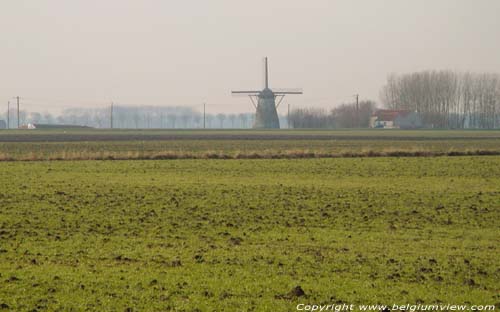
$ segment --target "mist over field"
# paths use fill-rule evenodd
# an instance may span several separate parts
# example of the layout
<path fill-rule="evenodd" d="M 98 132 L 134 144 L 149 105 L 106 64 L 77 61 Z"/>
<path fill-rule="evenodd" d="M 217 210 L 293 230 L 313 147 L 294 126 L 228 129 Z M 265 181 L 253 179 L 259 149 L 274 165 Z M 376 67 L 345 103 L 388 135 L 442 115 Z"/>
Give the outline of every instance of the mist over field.
<path fill-rule="evenodd" d="M 294 107 L 313 107 L 330 108 L 353 100 L 353 95 L 379 102 L 379 95 L 388 75 L 429 70 L 443 70 L 499 73 L 500 21 L 497 15 L 500 10 L 500 2 L 493 0 L 468 1 L 464 0 L 413 1 L 382 0 L 375 1 L 319 0 L 312 2 L 282 0 L 245 2 L 224 0 L 179 2 L 148 0 L 139 2 L 127 0 L 56 2 L 48 0 L 30 1 L 3 1 L 0 5 L 0 69 L 0 108 L 15 96 L 22 96 L 22 110 L 57 113 L 66 108 L 85 107 L 93 109 L 108 106 L 111 101 L 124 105 L 191 106 L 200 112 L 205 101 L 208 113 L 242 113 L 254 111 L 246 98 L 231 98 L 230 89 L 262 88 L 262 56 L 270 57 L 270 82 L 275 87 L 299 87 L 304 89 L 304 95 L 285 99 Z M 278 112 L 286 114 L 286 105 Z"/>

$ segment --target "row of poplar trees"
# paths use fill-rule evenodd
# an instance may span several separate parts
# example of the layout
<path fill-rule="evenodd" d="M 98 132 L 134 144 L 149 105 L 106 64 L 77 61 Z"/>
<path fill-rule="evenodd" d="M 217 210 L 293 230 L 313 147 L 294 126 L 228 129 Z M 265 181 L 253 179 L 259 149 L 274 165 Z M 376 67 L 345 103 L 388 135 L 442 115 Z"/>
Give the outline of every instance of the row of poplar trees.
<path fill-rule="evenodd" d="M 500 128 L 500 75 L 485 73 L 464 73 L 448 71 L 424 71 L 415 73 L 399 75 L 394 74 L 389 76 L 386 83 L 381 92 L 381 99 L 385 107 L 392 109 L 410 110 L 420 112 L 425 125 L 437 128 Z"/>

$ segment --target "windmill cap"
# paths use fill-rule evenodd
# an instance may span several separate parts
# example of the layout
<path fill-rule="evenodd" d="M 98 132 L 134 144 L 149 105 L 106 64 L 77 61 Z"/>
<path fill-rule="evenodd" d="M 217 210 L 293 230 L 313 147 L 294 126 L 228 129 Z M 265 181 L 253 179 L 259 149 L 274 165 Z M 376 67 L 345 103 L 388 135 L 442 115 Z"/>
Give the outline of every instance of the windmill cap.
<path fill-rule="evenodd" d="M 266 88 L 262 90 L 260 95 L 263 97 L 274 97 L 274 95 L 273 91 L 269 88 Z"/>

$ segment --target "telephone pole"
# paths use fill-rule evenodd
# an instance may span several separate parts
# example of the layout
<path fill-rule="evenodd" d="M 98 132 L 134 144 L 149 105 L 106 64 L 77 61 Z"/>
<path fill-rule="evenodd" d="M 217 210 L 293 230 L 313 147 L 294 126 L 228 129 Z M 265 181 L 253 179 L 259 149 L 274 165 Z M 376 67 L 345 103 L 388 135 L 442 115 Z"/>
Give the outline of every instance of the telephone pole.
<path fill-rule="evenodd" d="M 203 127 L 205 130 L 206 126 L 206 103 L 204 103 L 203 106 Z"/>
<path fill-rule="evenodd" d="M 10 129 L 10 101 L 8 101 L 7 114 L 7 129 Z"/>
<path fill-rule="evenodd" d="M 356 94 L 354 95 L 356 99 L 356 127 L 358 128 L 360 127 L 359 120 L 359 94 Z"/>
<path fill-rule="evenodd" d="M 113 107 L 114 103 L 112 102 L 111 101 L 110 114 L 110 128 L 113 129 Z"/>
<path fill-rule="evenodd" d="M 291 128 L 290 123 L 290 103 L 288 103 L 287 119 L 287 124 L 289 130 Z"/>
<path fill-rule="evenodd" d="M 17 103 L 17 127 L 19 130 L 20 126 L 20 121 L 19 116 L 20 118 L 20 112 L 19 103 L 20 97 L 18 96 L 16 97 Z"/>

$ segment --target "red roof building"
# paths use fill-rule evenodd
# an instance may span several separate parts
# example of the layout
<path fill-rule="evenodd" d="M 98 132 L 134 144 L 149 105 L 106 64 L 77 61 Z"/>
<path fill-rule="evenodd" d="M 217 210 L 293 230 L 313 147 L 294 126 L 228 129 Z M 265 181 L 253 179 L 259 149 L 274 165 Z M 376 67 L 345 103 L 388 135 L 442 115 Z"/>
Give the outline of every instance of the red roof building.
<path fill-rule="evenodd" d="M 373 128 L 396 128 L 407 129 L 422 128 L 422 121 L 419 114 L 417 112 L 408 110 L 393 110 L 381 109 L 374 112 L 370 120 L 370 126 Z"/>

